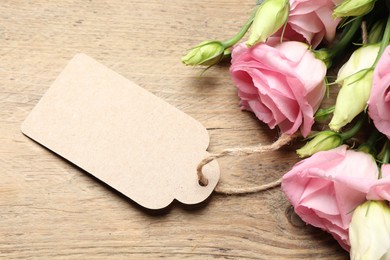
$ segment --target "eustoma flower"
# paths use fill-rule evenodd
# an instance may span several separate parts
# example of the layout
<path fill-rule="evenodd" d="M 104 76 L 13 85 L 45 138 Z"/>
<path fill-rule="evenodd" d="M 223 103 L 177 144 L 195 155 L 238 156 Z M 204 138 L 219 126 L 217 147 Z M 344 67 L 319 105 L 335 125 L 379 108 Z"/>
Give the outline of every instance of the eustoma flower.
<path fill-rule="evenodd" d="M 315 47 L 324 39 L 328 42 L 332 42 L 335 37 L 336 29 L 340 19 L 334 19 L 332 15 L 335 5 L 341 1 L 327 0 L 316 1 L 304 0 L 290 0 L 290 12 L 285 32 L 285 37 L 290 40 L 305 41 Z M 281 31 L 277 34 L 280 35 Z"/>
<path fill-rule="evenodd" d="M 225 48 L 221 42 L 217 41 L 204 41 L 190 50 L 186 55 L 182 57 L 182 62 L 187 65 L 191 65 L 193 66 L 197 65 L 210 66 L 215 64 L 219 62 L 223 58 L 224 54 Z"/>
<path fill-rule="evenodd" d="M 266 44 L 259 44 L 249 49 L 243 44 L 236 47 L 232 53 L 232 64 L 230 70 L 232 78 L 238 90 L 238 94 L 241 99 L 240 106 L 244 109 L 254 112 L 257 117 L 271 128 L 278 126 L 282 132 L 289 134 L 293 134 L 300 128 L 303 136 L 307 136 L 310 132 L 314 122 L 313 115 L 318 108 L 324 96 L 326 88 L 325 89 L 324 79 L 326 72 L 326 65 L 321 61 L 316 59 L 306 44 L 298 42 L 283 42 L 285 43 L 272 45 Z"/>
<path fill-rule="evenodd" d="M 250 36 L 247 42 L 247 46 L 252 46 L 260 42 L 265 42 L 269 36 L 273 34 L 277 31 L 284 25 L 287 20 L 289 12 L 289 0 L 265 0 L 258 8 L 253 22 L 252 29 Z"/>
<path fill-rule="evenodd" d="M 377 201 L 367 201 L 354 210 L 349 232 L 351 247 L 350 255 L 352 260 L 369 259 L 390 259 L 390 209 L 388 203 Z"/>
<path fill-rule="evenodd" d="M 302 147 L 296 151 L 300 158 L 301 157 L 306 157 L 312 155 L 317 152 L 329 150 L 337 147 L 341 145 L 343 142 L 342 136 L 338 133 L 337 133 L 333 131 L 327 130 L 319 133 L 314 136 L 312 140 L 307 143 Z"/>
<path fill-rule="evenodd" d="M 373 84 L 371 92 L 368 103 L 368 108 L 369 114 L 373 121 L 377 129 L 386 135 L 390 139 L 390 45 L 385 50 L 376 66 L 373 77 Z"/>
<path fill-rule="evenodd" d="M 351 212 L 366 200 L 366 195 L 372 185 L 376 180 L 378 175 L 378 171 L 376 163 L 373 157 L 367 153 L 348 150 L 345 145 L 328 151 L 319 152 L 308 158 L 296 164 L 282 179 L 282 189 L 285 194 L 295 209 L 295 212 L 307 223 L 320 228 L 330 233 L 340 244 L 344 249 L 349 250 L 349 245 L 348 230 L 351 220 Z"/>
<path fill-rule="evenodd" d="M 379 45 L 368 45 L 358 49 L 352 54 L 350 58 L 339 70 L 336 82 L 342 85 L 341 89 L 336 100 L 334 115 L 329 125 L 332 130 L 339 131 L 344 126 L 353 120 L 357 115 L 363 111 L 369 98 L 372 85 L 373 70 L 373 66 L 380 47 Z"/>
<path fill-rule="evenodd" d="M 369 12 L 373 9 L 376 0 L 344 0 L 340 5 L 336 7 L 333 14 L 336 18 L 337 17 L 358 16 L 363 15 Z"/>
<path fill-rule="evenodd" d="M 389 1 L 363 0 L 257 0 L 257 4 L 247 21 L 236 35 L 225 41 L 207 41 L 193 48 L 182 60 L 185 64 L 211 66 L 226 58 L 231 51 L 231 77 L 237 89 L 241 108 L 252 112 L 272 129 L 277 128 L 285 135 L 269 147 L 276 147 L 285 137 L 299 131 L 310 140 L 296 152 L 301 157 L 310 157 L 297 163 L 282 179 L 282 190 L 303 221 L 330 233 L 346 251 L 351 250 L 351 259 L 390 259 L 390 45 L 390 30 Z M 325 78 L 327 69 L 332 67 L 332 63 L 349 54 L 349 50 L 354 50 L 345 64 L 339 69 L 335 83 L 341 86 L 335 102 L 324 102 L 322 110 L 317 111 L 323 100 L 326 90 Z M 252 25 L 251 33 L 247 42 L 238 44 Z M 358 144 L 358 148 L 347 149 L 348 140 Z M 336 29 L 342 20 L 336 42 Z M 315 120 L 321 128 L 313 127 Z M 326 128 L 330 114 L 332 118 Z M 353 42 L 358 45 L 352 49 Z M 312 127 L 317 133 L 311 133 Z"/>
<path fill-rule="evenodd" d="M 381 167 L 381 172 L 382 176 L 383 177 L 378 180 L 371 186 L 367 195 L 367 199 L 370 200 L 385 200 L 390 201 L 390 164 L 383 164 Z"/>

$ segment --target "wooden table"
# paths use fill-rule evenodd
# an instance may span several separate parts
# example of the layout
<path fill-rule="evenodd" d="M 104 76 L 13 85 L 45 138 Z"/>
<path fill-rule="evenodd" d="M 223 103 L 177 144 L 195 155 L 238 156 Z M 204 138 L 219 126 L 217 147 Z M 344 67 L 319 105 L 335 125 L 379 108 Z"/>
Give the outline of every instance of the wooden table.
<path fill-rule="evenodd" d="M 245 21 L 255 0 L 238 1 L 228 0 L 205 1 L 111 0 L 36 0 L 32 1 L 2 0 L 0 6 L 0 259 L 20 258 L 111 259 L 129 259 L 166 257 L 171 258 L 284 259 L 303 258 L 344 259 L 349 257 L 328 234 L 304 224 L 295 216 L 279 188 L 256 194 L 235 196 L 213 194 L 207 202 L 196 207 L 188 207 L 175 203 L 164 212 L 148 212 L 63 159 L 25 137 L 20 131 L 21 123 L 74 54 L 84 52 L 197 119 L 207 127 L 211 140 L 209 151 L 215 152 L 228 147 L 245 146 L 260 143 L 270 143 L 275 140 L 278 132 L 269 130 L 250 113 L 240 111 L 235 88 L 230 79 L 228 71 L 229 63 L 212 68 L 201 76 L 201 69 L 182 66 L 180 59 L 187 49 L 205 39 L 225 39 L 235 33 Z M 277 179 L 298 161 L 292 145 L 282 150 L 264 155 L 221 159 L 221 186 L 248 187 Z"/>

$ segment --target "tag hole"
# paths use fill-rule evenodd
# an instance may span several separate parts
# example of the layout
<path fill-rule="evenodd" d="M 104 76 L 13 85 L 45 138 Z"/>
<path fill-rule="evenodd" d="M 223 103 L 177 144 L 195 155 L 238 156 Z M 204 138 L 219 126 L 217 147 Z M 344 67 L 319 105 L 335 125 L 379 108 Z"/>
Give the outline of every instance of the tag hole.
<path fill-rule="evenodd" d="M 198 182 L 200 186 L 205 187 L 208 185 L 208 180 L 205 178 L 202 179 L 198 181 Z"/>

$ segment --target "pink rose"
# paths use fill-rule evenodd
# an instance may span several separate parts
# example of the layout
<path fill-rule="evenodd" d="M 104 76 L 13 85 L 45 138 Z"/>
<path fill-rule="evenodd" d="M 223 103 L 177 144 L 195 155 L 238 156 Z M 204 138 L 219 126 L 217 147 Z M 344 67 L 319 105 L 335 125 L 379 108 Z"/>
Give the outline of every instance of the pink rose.
<path fill-rule="evenodd" d="M 369 191 L 367 195 L 367 200 L 385 200 L 390 201 L 390 164 L 383 164 L 381 168 L 382 178 L 378 180 L 371 186 Z"/>
<path fill-rule="evenodd" d="M 326 72 L 326 65 L 321 61 L 316 59 L 306 44 L 299 42 L 284 42 L 281 44 L 259 44 L 249 49 L 244 43 L 234 48 L 232 55 L 232 63 L 230 70 L 232 79 L 238 89 L 238 94 L 241 99 L 241 108 L 254 112 L 257 117 L 271 128 L 273 128 L 277 125 L 283 133 L 293 134 L 300 128 L 303 136 L 307 136 L 310 132 L 314 122 L 313 115 L 318 108 L 325 94 L 325 89 L 324 79 Z"/>
<path fill-rule="evenodd" d="M 339 243 L 345 250 L 349 250 L 350 242 L 349 244 L 348 229 L 352 217 L 352 213 L 355 208 L 366 200 L 366 195 L 372 185 L 376 181 L 378 174 L 377 164 L 372 156 L 363 152 L 348 150 L 344 145 L 332 150 L 317 153 L 310 157 L 296 164 L 282 179 L 282 189 L 291 203 L 294 207 L 297 214 L 307 223 L 320 228 L 330 233 Z"/>
<path fill-rule="evenodd" d="M 377 129 L 384 134 L 390 139 L 390 46 L 388 46 L 383 53 L 379 61 L 376 66 L 373 76 L 373 83 L 368 104 L 368 110 L 369 114 L 373 121 Z"/>
<path fill-rule="evenodd" d="M 339 0 L 336 1 L 332 0 L 323 0 L 319 1 L 309 0 L 290 0 L 290 12 L 284 36 L 288 39 L 298 41 L 303 41 L 311 44 L 314 48 L 318 46 L 320 42 L 324 39 L 328 42 L 332 42 L 335 37 L 337 27 L 341 19 L 334 19 L 332 15 L 334 9 L 337 3 L 342 2 Z M 281 35 L 281 29 L 276 35 Z"/>

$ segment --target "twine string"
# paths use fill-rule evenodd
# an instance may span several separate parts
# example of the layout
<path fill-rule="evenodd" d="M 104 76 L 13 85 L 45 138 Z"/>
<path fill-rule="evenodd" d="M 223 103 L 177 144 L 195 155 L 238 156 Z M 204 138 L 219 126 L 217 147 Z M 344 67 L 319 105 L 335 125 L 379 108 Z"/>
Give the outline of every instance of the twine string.
<path fill-rule="evenodd" d="M 366 21 L 362 21 L 361 25 L 362 35 L 362 42 L 363 44 L 367 44 L 368 42 L 368 37 L 367 26 Z"/>
<path fill-rule="evenodd" d="M 199 184 L 202 186 L 208 186 L 208 180 L 203 173 L 203 167 L 212 161 L 219 158 L 227 156 L 240 156 L 253 154 L 258 153 L 262 153 L 271 151 L 275 151 L 279 149 L 283 146 L 287 144 L 298 136 L 298 134 L 289 135 L 283 134 L 273 143 L 268 145 L 264 145 L 260 144 L 255 146 L 239 148 L 232 148 L 226 149 L 218 153 L 211 154 L 200 162 L 197 167 L 197 173 Z M 259 186 L 251 187 L 236 188 L 232 187 L 227 189 L 226 188 L 216 187 L 215 191 L 220 193 L 229 194 L 235 194 L 252 193 L 266 190 L 277 186 L 281 184 L 281 179 L 265 184 Z"/>
<path fill-rule="evenodd" d="M 218 186 L 215 188 L 215 192 L 222 194 L 228 195 L 243 194 L 257 193 L 263 191 L 274 188 L 280 185 L 282 181 L 282 178 L 280 178 L 276 180 L 268 183 L 256 186 L 248 187 L 238 187 L 228 186 L 226 187 L 222 186 Z"/>

